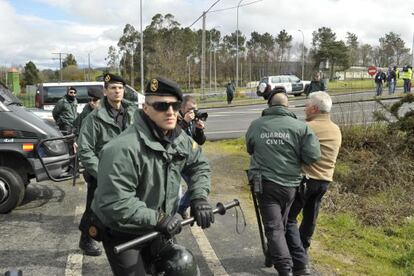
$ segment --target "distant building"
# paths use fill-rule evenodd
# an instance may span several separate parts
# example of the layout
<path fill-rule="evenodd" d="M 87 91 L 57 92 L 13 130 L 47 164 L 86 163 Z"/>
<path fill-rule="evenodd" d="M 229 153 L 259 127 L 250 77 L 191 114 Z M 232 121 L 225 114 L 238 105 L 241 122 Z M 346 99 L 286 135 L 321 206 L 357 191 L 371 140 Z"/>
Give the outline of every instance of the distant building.
<path fill-rule="evenodd" d="M 7 73 L 7 85 L 12 92 L 16 95 L 20 93 L 21 92 L 20 81 L 20 74 L 16 68 L 11 68 Z"/>
<path fill-rule="evenodd" d="M 373 79 L 374 77 L 369 75 L 368 72 L 368 67 L 363 67 L 353 66 L 344 71 L 337 71 L 335 74 L 335 79 L 338 80 L 342 80 L 361 79 Z M 387 69 L 388 68 L 382 68 L 385 73 Z"/>

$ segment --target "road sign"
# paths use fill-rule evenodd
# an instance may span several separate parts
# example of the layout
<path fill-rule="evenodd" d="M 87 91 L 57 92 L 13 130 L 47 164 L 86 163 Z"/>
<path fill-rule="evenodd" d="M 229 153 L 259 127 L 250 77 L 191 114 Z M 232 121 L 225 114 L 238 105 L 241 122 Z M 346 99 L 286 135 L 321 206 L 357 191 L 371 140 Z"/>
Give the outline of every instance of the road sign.
<path fill-rule="evenodd" d="M 368 74 L 372 76 L 376 74 L 377 73 L 377 69 L 376 66 L 368 66 Z"/>

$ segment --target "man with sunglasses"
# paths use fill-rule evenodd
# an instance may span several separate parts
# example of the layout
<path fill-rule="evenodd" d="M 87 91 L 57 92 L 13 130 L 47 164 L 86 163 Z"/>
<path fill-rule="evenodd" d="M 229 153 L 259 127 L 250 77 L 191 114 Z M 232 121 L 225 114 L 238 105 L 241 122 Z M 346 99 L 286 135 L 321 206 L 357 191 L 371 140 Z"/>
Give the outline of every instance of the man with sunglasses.
<path fill-rule="evenodd" d="M 78 145 L 78 157 L 85 169 L 84 176 L 88 188 L 85 211 L 82 217 L 79 227 L 81 234 L 79 246 L 85 255 L 94 256 L 98 256 L 102 254 L 101 250 L 94 240 L 88 236 L 87 231 L 91 215 L 91 204 L 97 184 L 97 180 L 99 155 L 104 145 L 117 136 L 129 126 L 134 121 L 134 114 L 137 109 L 136 105 L 123 99 L 124 93 L 125 82 L 121 77 L 111 74 L 104 74 L 104 81 L 105 95 L 101 101 L 100 105 L 87 115 L 82 123 L 77 141 Z"/>
<path fill-rule="evenodd" d="M 292 275 L 293 264 L 285 235 L 285 231 L 289 210 L 295 197 L 296 191 L 302 180 L 301 171 L 301 165 L 313 163 L 319 159 L 321 155 L 319 141 L 309 126 L 297 119 L 294 113 L 288 111 L 288 98 L 282 87 L 276 87 L 268 94 L 263 94 L 268 100 L 268 108 L 263 111 L 261 117 L 252 122 L 246 134 L 246 145 L 247 151 L 251 156 L 248 174 L 251 184 L 258 184 L 261 189 L 257 189 L 257 195 L 260 211 L 264 226 L 268 249 L 265 266 L 274 266 L 280 276 Z"/>
<path fill-rule="evenodd" d="M 151 270 L 154 275 L 196 275 L 198 269 L 190 251 L 174 243 L 173 236 L 181 231 L 181 217 L 176 211 L 182 172 L 189 176 L 193 184 L 190 192 L 191 206 L 191 214 L 200 227 L 207 228 L 214 222 L 214 215 L 211 206 L 207 200 L 210 189 L 211 170 L 207 160 L 203 155 L 200 147 L 183 131 L 177 125 L 177 118 L 182 99 L 182 93 L 176 82 L 158 76 L 147 83 L 145 91 L 146 100 L 142 110 L 136 113 L 134 124 L 120 135 L 108 143 L 101 152 L 98 174 L 98 185 L 92 205 L 93 211 L 105 226 L 103 245 L 114 275 L 145 275 Z M 159 231 L 162 235 L 158 238 L 141 246 L 129 249 L 119 254 L 113 254 L 115 246 L 153 231 Z"/>
<path fill-rule="evenodd" d="M 77 116 L 77 105 L 78 103 L 76 97 L 77 91 L 75 87 L 69 87 L 66 94 L 57 102 L 52 112 L 52 115 L 60 131 L 64 134 L 72 134 L 74 126 L 74 122 Z"/>

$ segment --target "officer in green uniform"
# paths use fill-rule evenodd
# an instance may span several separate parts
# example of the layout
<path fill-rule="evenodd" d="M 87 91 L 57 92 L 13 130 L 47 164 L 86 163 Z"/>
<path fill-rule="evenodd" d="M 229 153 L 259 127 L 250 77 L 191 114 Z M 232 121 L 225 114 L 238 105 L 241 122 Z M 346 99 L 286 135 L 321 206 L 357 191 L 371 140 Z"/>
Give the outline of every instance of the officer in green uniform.
<path fill-rule="evenodd" d="M 98 107 L 100 103 L 100 99 L 103 97 L 103 93 L 102 88 L 98 87 L 90 87 L 92 88 L 88 88 L 88 102 L 85 106 L 82 111 L 77 117 L 74 122 L 75 134 L 78 135 L 83 121 L 89 113 L 91 113 L 94 109 Z"/>
<path fill-rule="evenodd" d="M 146 275 L 146 273 L 165 273 L 165 275 L 197 275 L 197 267 L 190 252 L 183 247 L 174 244 L 173 236 L 181 231 L 181 217 L 177 212 L 177 203 L 182 172 L 188 176 L 193 184 L 190 191 L 191 214 L 199 226 L 207 229 L 214 221 L 214 215 L 211 206 L 207 200 L 210 189 L 211 170 L 208 162 L 197 143 L 177 126 L 177 117 L 182 99 L 182 92 L 176 83 L 165 78 L 159 77 L 153 79 L 146 85 L 144 109 L 136 113 L 134 124 L 106 145 L 102 151 L 98 171 L 98 185 L 92 205 L 93 211 L 106 227 L 103 242 L 106 254 L 114 275 Z M 162 234 L 159 238 L 140 247 L 133 248 L 116 255 L 113 250 L 115 246 L 155 230 Z"/>
<path fill-rule="evenodd" d="M 56 123 L 60 130 L 66 134 L 70 134 L 73 132 L 74 122 L 77 116 L 77 101 L 76 97 L 77 91 L 75 87 L 69 87 L 65 96 L 62 97 L 56 104 L 52 112 L 53 117 Z"/>
<path fill-rule="evenodd" d="M 284 276 L 292 275 L 293 264 L 285 237 L 285 228 L 290 207 L 294 199 L 297 188 L 301 182 L 301 163 L 310 164 L 320 159 L 320 147 L 318 139 L 311 129 L 303 122 L 296 119 L 296 115 L 288 111 L 288 99 L 282 88 L 276 88 L 267 96 L 269 107 L 263 111 L 262 116 L 251 123 L 246 134 L 246 144 L 247 150 L 250 156 L 249 180 L 256 179 L 261 179 L 262 191 L 258 196 L 260 211 L 263 221 L 268 247 L 267 265 L 273 264 L 279 275 Z"/>
<path fill-rule="evenodd" d="M 100 152 L 104 145 L 125 130 L 128 126 L 132 124 L 137 106 L 123 99 L 125 82 L 121 77 L 107 73 L 104 77 L 105 96 L 102 100 L 102 103 L 83 120 L 78 139 L 78 157 L 85 169 L 84 177 L 88 187 L 87 194 L 86 208 L 81 220 L 79 227 L 81 234 L 79 245 L 85 255 L 98 256 L 102 253 L 96 242 L 87 235 L 87 226 L 91 211 L 90 207 L 93 198 L 97 183 L 98 159 Z"/>

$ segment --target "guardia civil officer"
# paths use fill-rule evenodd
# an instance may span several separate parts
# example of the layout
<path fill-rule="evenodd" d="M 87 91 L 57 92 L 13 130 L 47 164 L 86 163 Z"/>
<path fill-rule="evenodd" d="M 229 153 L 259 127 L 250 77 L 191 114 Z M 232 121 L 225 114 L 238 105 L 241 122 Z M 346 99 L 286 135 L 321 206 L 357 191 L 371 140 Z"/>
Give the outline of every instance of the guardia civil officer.
<path fill-rule="evenodd" d="M 77 105 L 78 103 L 76 97 L 77 91 L 75 87 L 69 87 L 66 94 L 57 102 L 52 112 L 52 115 L 57 125 L 61 131 L 65 134 L 70 134 L 73 132 L 74 122 L 77 116 Z"/>
<path fill-rule="evenodd" d="M 317 162 L 307 165 L 302 165 L 302 170 L 305 175 L 291 208 L 288 217 L 286 237 L 294 264 L 294 272 L 297 275 L 309 275 L 311 272 L 308 263 L 308 259 L 307 252 L 311 242 L 311 238 L 315 230 L 319 209 L 322 199 L 328 188 L 329 184 L 333 179 L 334 170 L 342 139 L 341 132 L 338 126 L 330 120 L 330 112 L 332 105 L 331 97 L 325 92 L 318 91 L 310 94 L 305 106 L 305 111 L 307 124 L 314 132 L 320 141 L 321 153 L 321 158 Z M 297 218 L 302 209 L 302 219 L 299 229 L 297 223 Z"/>
<path fill-rule="evenodd" d="M 258 200 L 268 246 L 268 257 L 280 276 L 292 275 L 292 260 L 285 237 L 285 228 L 288 213 L 298 187 L 301 181 L 301 163 L 310 164 L 320 158 L 320 146 L 317 138 L 311 129 L 303 122 L 298 120 L 294 114 L 288 111 L 288 97 L 280 88 L 275 88 L 268 96 L 268 108 L 262 112 L 262 117 L 252 122 L 246 134 L 246 142 L 247 150 L 250 155 L 249 179 L 261 179 L 263 193 L 258 195 Z"/>
<path fill-rule="evenodd" d="M 159 77 L 153 79 L 146 85 L 144 109 L 136 113 L 134 124 L 106 145 L 102 151 L 98 172 L 98 185 L 92 205 L 93 211 L 106 227 L 103 243 L 108 260 L 115 275 L 145 275 L 152 270 L 151 274 L 160 273 L 164 275 L 196 275 L 197 266 L 190 252 L 183 247 L 175 244 L 172 237 L 181 231 L 181 216 L 176 212 L 182 171 L 192 180 L 191 198 L 191 214 L 202 228 L 208 228 L 214 221 L 213 210 L 207 200 L 210 189 L 210 167 L 206 158 L 202 155 L 201 148 L 184 132 L 177 125 L 177 115 L 182 99 L 182 92 L 176 83 L 165 78 Z M 155 230 L 162 233 L 161 237 L 145 245 L 127 250 L 117 255 L 113 252 L 114 246 Z"/>
<path fill-rule="evenodd" d="M 77 117 L 74 122 L 75 134 L 78 135 L 83 121 L 86 117 L 90 113 L 96 108 L 100 105 L 100 100 L 103 96 L 103 92 L 101 87 L 90 87 L 92 88 L 88 88 L 88 102 L 84 107 L 82 111 Z"/>
<path fill-rule="evenodd" d="M 97 184 L 98 159 L 100 152 L 104 145 L 125 130 L 133 121 L 135 111 L 138 109 L 136 105 L 123 99 L 125 82 L 121 77 L 111 74 L 105 74 L 104 79 L 105 95 L 100 106 L 95 109 L 83 120 L 82 125 L 77 142 L 79 147 L 78 152 L 79 159 L 82 163 L 85 169 L 84 177 L 88 187 L 85 212 L 82 217 L 79 227 L 81 235 L 79 246 L 85 255 L 94 256 L 98 256 L 102 254 L 101 250 L 94 240 L 87 235 L 87 226 L 91 211 L 90 207 Z"/>

